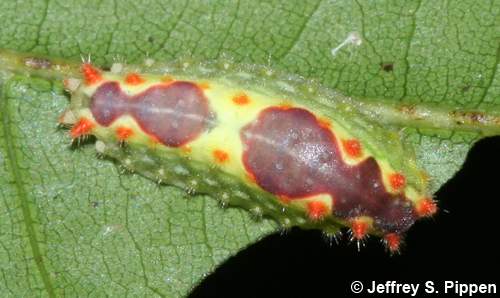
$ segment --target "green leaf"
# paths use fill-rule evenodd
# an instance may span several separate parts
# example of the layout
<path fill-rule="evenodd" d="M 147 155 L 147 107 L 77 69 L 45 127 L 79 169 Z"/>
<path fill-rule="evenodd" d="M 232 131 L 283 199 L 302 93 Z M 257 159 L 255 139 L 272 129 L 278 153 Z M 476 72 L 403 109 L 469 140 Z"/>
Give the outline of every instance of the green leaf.
<path fill-rule="evenodd" d="M 274 68 L 317 80 L 350 96 L 409 103 L 431 103 L 450 110 L 458 108 L 499 111 L 500 77 L 498 70 L 500 59 L 500 3 L 496 1 L 236 1 L 19 1 L 0 1 L 0 48 L 77 59 L 89 53 L 97 64 L 108 65 L 116 58 L 131 63 L 142 61 L 146 56 L 161 60 L 190 56 L 202 59 L 230 58 L 237 62 L 267 64 Z M 203 196 L 189 197 L 176 188 L 158 186 L 146 179 L 121 173 L 112 162 L 97 158 L 91 145 L 72 150 L 66 132 L 56 128 L 56 120 L 69 101 L 58 83 L 24 76 L 13 76 L 6 70 L 0 76 L 2 96 L 0 100 L 0 293 L 11 296 L 142 295 L 183 296 L 216 266 L 239 250 L 276 229 L 272 221 L 254 222 L 247 213 L 236 209 L 223 210 L 216 205 L 215 200 Z M 481 136 L 477 133 L 410 128 L 403 131 L 405 138 L 415 145 L 419 161 L 431 174 L 433 191 L 437 189 L 459 169 L 471 145 Z M 351 32 L 358 32 L 363 42 L 358 46 L 349 42 L 332 56 L 331 50 L 341 44 Z"/>

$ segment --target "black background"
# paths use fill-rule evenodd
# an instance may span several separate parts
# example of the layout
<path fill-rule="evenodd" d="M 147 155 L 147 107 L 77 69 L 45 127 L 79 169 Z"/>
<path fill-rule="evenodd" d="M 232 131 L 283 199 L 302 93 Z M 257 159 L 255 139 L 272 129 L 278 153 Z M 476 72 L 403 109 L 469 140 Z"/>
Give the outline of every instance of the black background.
<path fill-rule="evenodd" d="M 358 280 L 364 282 L 365 288 L 370 286 L 372 280 L 382 281 L 393 280 L 404 282 L 417 282 L 434 281 L 438 290 L 443 281 L 450 280 L 466 283 L 483 282 L 496 282 L 499 248 L 498 243 L 500 213 L 498 207 L 500 187 L 500 137 L 482 139 L 472 148 L 462 169 L 435 194 L 440 210 L 434 218 L 417 222 L 408 232 L 400 255 L 390 256 L 376 237 L 371 237 L 359 253 L 355 245 L 342 238 L 339 244 L 329 245 L 318 231 L 306 231 L 295 228 L 285 235 L 273 234 L 244 250 L 228 260 L 194 289 L 190 297 L 343 297 L 354 295 L 350 291 L 351 281 Z"/>

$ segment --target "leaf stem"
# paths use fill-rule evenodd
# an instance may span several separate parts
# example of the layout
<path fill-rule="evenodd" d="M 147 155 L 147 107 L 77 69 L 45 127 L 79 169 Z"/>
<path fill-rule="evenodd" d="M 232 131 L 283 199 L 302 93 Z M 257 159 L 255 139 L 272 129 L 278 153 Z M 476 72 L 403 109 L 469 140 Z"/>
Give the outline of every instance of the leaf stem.
<path fill-rule="evenodd" d="M 426 129 L 453 130 L 472 132 L 476 132 L 484 136 L 500 135 L 500 113 L 496 110 L 486 112 L 479 110 L 472 110 L 457 108 L 452 108 L 449 106 L 439 106 L 430 104 L 392 103 L 385 101 L 374 102 L 370 101 L 352 101 L 359 111 L 373 120 L 382 123 L 403 127 L 410 127 Z"/>
<path fill-rule="evenodd" d="M 30 76 L 34 76 L 43 77 L 49 79 L 62 79 L 70 77 L 80 77 L 80 63 L 73 61 L 63 59 L 51 58 L 40 55 L 14 52 L 8 50 L 0 49 L 0 71 L 8 71 L 19 74 Z"/>

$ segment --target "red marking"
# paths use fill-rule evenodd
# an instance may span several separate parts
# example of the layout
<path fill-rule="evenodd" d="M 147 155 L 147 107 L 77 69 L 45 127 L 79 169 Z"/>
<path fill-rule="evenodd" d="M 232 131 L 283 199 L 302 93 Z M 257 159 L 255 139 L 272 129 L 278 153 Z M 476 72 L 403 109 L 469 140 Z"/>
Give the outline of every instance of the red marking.
<path fill-rule="evenodd" d="M 359 141 L 354 139 L 349 139 L 351 140 L 343 140 L 342 142 L 344 149 L 349 156 L 352 157 L 357 158 L 361 157 L 362 153 L 362 149 L 361 145 Z"/>
<path fill-rule="evenodd" d="M 71 137 L 73 138 L 77 138 L 84 135 L 88 135 L 91 131 L 93 129 L 94 125 L 89 119 L 85 118 L 81 118 L 73 127 L 70 132 Z"/>
<path fill-rule="evenodd" d="M 290 203 L 292 200 L 291 198 L 285 195 L 278 195 L 278 199 L 284 204 L 286 205 Z"/>
<path fill-rule="evenodd" d="M 245 105 L 251 102 L 250 101 L 249 97 L 246 94 L 242 93 L 241 94 L 234 96 L 232 99 L 233 102 L 238 105 Z"/>
<path fill-rule="evenodd" d="M 353 236 L 355 239 L 359 240 L 363 239 L 366 235 L 369 227 L 368 223 L 358 219 L 356 219 L 352 221 L 352 225 L 351 228 Z"/>
<path fill-rule="evenodd" d="M 324 202 L 320 201 L 311 201 L 307 203 L 307 207 L 308 215 L 311 220 L 319 220 L 326 216 L 328 212 L 328 208 L 326 204 Z"/>
<path fill-rule="evenodd" d="M 399 235 L 395 233 L 389 233 L 388 235 L 387 233 L 384 237 L 385 242 L 388 248 L 391 252 L 396 252 L 398 251 L 400 247 L 401 239 Z"/>
<path fill-rule="evenodd" d="M 87 63 L 84 63 L 81 68 L 82 73 L 84 77 L 86 86 L 87 85 L 92 85 L 102 80 L 102 76 L 100 71 L 96 68 L 94 68 L 91 64 Z"/>
<path fill-rule="evenodd" d="M 436 202 L 429 198 L 426 198 L 421 200 L 417 203 L 416 210 L 417 214 L 422 217 L 431 216 L 437 212 L 437 207 Z"/>
<path fill-rule="evenodd" d="M 130 128 L 122 126 L 121 126 L 116 129 L 116 133 L 117 137 L 120 141 L 123 141 L 127 139 L 133 135 L 134 133 L 134 131 Z"/>
<path fill-rule="evenodd" d="M 328 119 L 320 118 L 318 120 L 319 125 L 324 128 L 327 129 L 331 129 L 331 123 Z"/>
<path fill-rule="evenodd" d="M 228 153 L 222 150 L 217 149 L 213 151 L 213 155 L 215 159 L 218 163 L 224 163 L 228 161 L 229 160 L 229 156 Z"/>
<path fill-rule="evenodd" d="M 394 173 L 389 176 L 389 180 L 391 187 L 395 190 L 399 190 L 405 187 L 406 183 L 406 179 L 405 176 L 400 173 Z"/>
<path fill-rule="evenodd" d="M 256 183 L 256 178 L 254 174 L 250 172 L 247 172 L 246 175 L 247 179 L 252 183 Z"/>
<path fill-rule="evenodd" d="M 242 162 L 247 172 L 252 174 L 260 188 L 277 196 L 286 196 L 292 200 L 297 200 L 321 194 L 328 194 L 335 199 L 334 216 L 349 221 L 356 219 L 364 221 L 365 230 L 371 230 L 372 224 L 364 218 L 374 218 L 373 228 L 377 231 L 400 234 L 405 231 L 414 223 L 418 216 L 414 207 L 403 192 L 390 192 L 383 186 L 384 180 L 382 170 L 374 157 L 368 157 L 355 165 L 348 164 L 342 158 L 343 151 L 338 147 L 343 145 L 336 137 L 332 130 L 320 126 L 318 118 L 308 110 L 300 108 L 284 109 L 278 105 L 262 110 L 256 120 L 241 129 L 240 134 L 243 145 Z M 354 223 L 355 233 L 360 237 L 364 234 L 358 228 L 360 224 Z"/>
<path fill-rule="evenodd" d="M 215 115 L 211 113 L 207 99 L 202 91 L 196 84 L 184 81 L 178 81 L 168 84 L 157 84 L 137 94 L 130 96 L 123 91 L 119 82 L 111 81 L 100 85 L 91 98 L 90 108 L 96 122 L 103 126 L 109 126 L 118 118 L 124 115 L 129 115 L 134 118 L 142 131 L 156 141 L 170 147 L 181 147 L 194 139 L 207 129 L 211 120 Z"/>
<path fill-rule="evenodd" d="M 129 73 L 125 78 L 125 82 L 130 85 L 139 85 L 145 82 L 145 81 L 139 74 L 135 73 Z"/>

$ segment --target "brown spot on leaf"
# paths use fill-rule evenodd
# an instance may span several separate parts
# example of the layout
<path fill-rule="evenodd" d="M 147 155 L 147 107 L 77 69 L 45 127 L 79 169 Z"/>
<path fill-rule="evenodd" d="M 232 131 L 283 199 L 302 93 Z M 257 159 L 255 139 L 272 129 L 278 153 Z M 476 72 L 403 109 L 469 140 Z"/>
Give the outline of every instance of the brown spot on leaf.
<path fill-rule="evenodd" d="M 392 72 L 394 69 L 394 64 L 392 62 L 388 62 L 386 63 L 382 62 L 381 64 L 380 62 L 380 66 L 383 71 L 388 72 Z"/>

